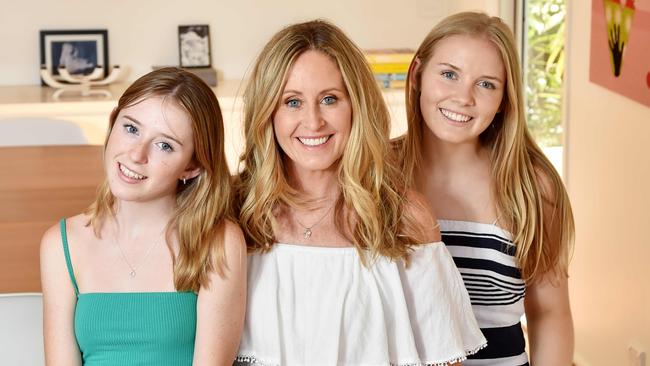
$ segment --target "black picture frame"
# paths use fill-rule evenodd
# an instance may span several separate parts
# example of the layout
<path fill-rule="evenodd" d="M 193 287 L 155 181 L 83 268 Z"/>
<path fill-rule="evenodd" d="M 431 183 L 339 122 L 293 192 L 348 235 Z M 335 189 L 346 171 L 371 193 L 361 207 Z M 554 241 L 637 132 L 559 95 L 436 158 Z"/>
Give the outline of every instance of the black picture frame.
<path fill-rule="evenodd" d="M 183 68 L 200 68 L 211 67 L 211 49 L 209 25 L 204 24 L 202 25 L 180 25 L 178 29 L 179 55 L 179 65 Z"/>
<path fill-rule="evenodd" d="M 55 79 L 59 81 L 64 82 L 59 75 L 58 68 L 63 64 L 71 75 L 86 75 L 91 73 L 96 67 L 101 66 L 103 69 L 103 79 L 108 75 L 109 56 L 108 51 L 108 31 L 105 29 L 90 29 L 86 30 L 40 30 L 40 60 L 41 68 L 47 68 Z"/>

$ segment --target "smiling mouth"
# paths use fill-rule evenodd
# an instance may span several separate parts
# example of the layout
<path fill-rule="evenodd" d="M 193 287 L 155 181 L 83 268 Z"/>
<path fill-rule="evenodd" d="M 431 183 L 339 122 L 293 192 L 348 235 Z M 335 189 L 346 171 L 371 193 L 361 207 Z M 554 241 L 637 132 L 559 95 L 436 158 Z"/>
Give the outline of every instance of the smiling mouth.
<path fill-rule="evenodd" d="M 455 122 L 459 122 L 462 123 L 470 121 L 473 117 L 464 114 L 453 112 L 449 110 L 443 108 L 439 108 L 440 112 L 447 118 Z"/>
<path fill-rule="evenodd" d="M 316 137 L 312 138 L 308 137 L 297 137 L 301 144 L 312 147 L 319 146 L 324 144 L 329 141 L 329 139 L 334 135 L 327 135 L 329 136 Z"/>
<path fill-rule="evenodd" d="M 143 175 L 137 173 L 129 169 L 120 163 L 118 163 L 119 168 L 120 170 L 126 177 L 137 180 L 142 180 L 147 179 L 147 177 Z"/>

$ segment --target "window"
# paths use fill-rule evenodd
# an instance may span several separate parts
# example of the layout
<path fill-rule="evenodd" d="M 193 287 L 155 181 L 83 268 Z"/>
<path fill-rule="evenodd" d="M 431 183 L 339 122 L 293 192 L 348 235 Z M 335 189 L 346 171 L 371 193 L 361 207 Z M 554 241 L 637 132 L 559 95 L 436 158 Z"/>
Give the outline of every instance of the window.
<path fill-rule="evenodd" d="M 562 117 L 564 60 L 566 0 L 523 0 L 523 60 L 525 95 L 525 107 L 528 126 L 536 141 L 541 146 L 560 174 L 562 174 L 562 146 L 563 140 Z"/>

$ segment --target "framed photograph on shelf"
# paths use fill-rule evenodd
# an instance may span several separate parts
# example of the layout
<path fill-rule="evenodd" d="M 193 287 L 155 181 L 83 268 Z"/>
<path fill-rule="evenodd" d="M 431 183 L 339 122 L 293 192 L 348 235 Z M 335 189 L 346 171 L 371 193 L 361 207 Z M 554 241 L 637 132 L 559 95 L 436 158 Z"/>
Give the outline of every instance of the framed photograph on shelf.
<path fill-rule="evenodd" d="M 180 66 L 184 68 L 196 68 L 211 67 L 211 61 L 210 38 L 209 25 L 182 25 L 178 27 Z"/>
<path fill-rule="evenodd" d="M 99 66 L 103 67 L 103 78 L 107 77 L 109 64 L 108 55 L 108 33 L 106 29 L 97 29 L 93 30 L 40 30 L 40 60 L 41 66 L 49 70 L 56 80 L 62 81 L 59 75 L 58 68 L 63 65 L 71 75 L 86 75 L 91 73 Z"/>

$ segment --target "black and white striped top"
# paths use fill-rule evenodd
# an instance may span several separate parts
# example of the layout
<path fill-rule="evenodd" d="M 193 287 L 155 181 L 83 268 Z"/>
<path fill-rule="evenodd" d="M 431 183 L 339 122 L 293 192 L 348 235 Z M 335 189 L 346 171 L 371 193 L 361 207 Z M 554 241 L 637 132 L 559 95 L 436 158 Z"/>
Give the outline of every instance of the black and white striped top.
<path fill-rule="evenodd" d="M 462 365 L 481 366 L 515 366 L 528 365 L 528 359 L 525 349 L 525 341 L 520 321 L 524 313 L 525 284 L 523 280 L 515 258 L 515 247 L 511 239 L 511 234 L 494 225 L 462 221 L 439 220 L 442 237 L 460 272 L 470 297 L 474 313 L 482 332 L 488 341 L 488 346 L 465 361 Z"/>

